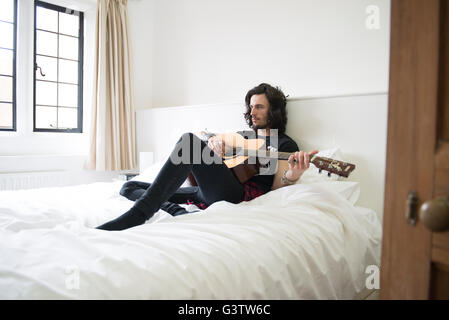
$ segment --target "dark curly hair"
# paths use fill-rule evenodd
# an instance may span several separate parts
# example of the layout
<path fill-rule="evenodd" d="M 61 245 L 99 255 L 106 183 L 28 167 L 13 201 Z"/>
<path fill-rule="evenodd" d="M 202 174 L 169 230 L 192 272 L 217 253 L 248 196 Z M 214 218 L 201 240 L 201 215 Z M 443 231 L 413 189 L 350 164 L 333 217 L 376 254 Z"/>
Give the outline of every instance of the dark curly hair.
<path fill-rule="evenodd" d="M 244 114 L 245 120 L 252 129 L 253 122 L 252 122 L 250 102 L 252 96 L 256 94 L 265 94 L 270 104 L 268 115 L 267 123 L 271 129 L 278 129 L 278 133 L 284 133 L 286 129 L 287 120 L 287 116 L 286 105 L 287 101 L 286 97 L 279 87 L 274 87 L 270 85 L 265 83 L 261 83 L 261 84 L 248 91 L 248 92 L 245 98 L 246 110 Z"/>

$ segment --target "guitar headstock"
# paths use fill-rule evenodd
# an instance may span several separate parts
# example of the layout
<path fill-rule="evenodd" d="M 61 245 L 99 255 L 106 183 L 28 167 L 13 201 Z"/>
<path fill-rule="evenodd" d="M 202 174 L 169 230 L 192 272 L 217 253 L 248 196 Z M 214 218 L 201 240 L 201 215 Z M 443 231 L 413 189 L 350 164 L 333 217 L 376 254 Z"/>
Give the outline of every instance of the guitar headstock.
<path fill-rule="evenodd" d="M 325 157 L 313 156 L 310 161 L 310 162 L 314 164 L 318 169 L 327 171 L 347 178 L 351 172 L 355 169 L 355 165 L 350 163 L 332 159 Z"/>

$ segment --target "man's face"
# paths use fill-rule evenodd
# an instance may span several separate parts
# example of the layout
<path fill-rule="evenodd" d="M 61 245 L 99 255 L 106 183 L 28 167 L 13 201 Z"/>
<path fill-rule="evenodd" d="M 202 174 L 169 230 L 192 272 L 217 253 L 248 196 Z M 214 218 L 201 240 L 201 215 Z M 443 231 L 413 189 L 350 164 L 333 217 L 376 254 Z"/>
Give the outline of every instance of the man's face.
<path fill-rule="evenodd" d="M 262 129 L 269 129 L 267 121 L 268 120 L 269 102 L 265 94 L 256 94 L 251 97 L 250 101 L 251 115 L 253 125 L 252 126 L 253 130 Z"/>

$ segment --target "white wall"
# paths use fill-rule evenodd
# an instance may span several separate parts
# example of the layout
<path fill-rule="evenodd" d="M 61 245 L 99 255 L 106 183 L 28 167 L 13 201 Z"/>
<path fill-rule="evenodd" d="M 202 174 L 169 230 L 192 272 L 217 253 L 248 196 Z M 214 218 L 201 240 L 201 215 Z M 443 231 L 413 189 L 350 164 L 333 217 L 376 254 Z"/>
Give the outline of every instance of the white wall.
<path fill-rule="evenodd" d="M 153 69 L 153 56 L 155 48 L 154 37 L 154 27 L 155 23 L 154 14 L 155 0 L 128 0 L 128 6 L 130 39 L 132 62 L 134 95 L 135 109 L 144 108 L 151 106 L 153 87 L 152 88 L 154 74 Z"/>
<path fill-rule="evenodd" d="M 135 95 L 136 109 L 142 108 L 242 101 L 248 89 L 262 82 L 278 85 L 292 97 L 388 92 L 390 0 L 230 0 L 226 1 L 212 0 L 130 0 L 128 3 L 133 44 Z M 379 29 L 368 29 L 367 24 L 373 16 L 367 9 L 372 4 L 379 9 Z"/>

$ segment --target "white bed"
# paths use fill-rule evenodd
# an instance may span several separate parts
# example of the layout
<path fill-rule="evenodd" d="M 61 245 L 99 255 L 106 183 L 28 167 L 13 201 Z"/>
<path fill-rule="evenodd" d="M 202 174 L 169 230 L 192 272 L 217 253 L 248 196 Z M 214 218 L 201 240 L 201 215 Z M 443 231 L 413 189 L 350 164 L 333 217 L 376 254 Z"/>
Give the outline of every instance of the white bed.
<path fill-rule="evenodd" d="M 381 227 L 376 214 L 373 210 L 354 205 L 360 194 L 359 183 L 346 181 L 317 181 L 307 171 L 298 184 L 273 191 L 249 202 L 234 204 L 219 202 L 200 212 L 174 217 L 161 210 L 144 225 L 119 232 L 102 231 L 94 228 L 126 211 L 134 203 L 119 195 L 119 191 L 124 182 L 97 183 L 59 188 L 49 188 L 0 192 L 0 299 L 352 299 L 364 289 L 368 274 L 364 272 L 369 265 L 379 265 L 381 236 Z M 156 170 L 156 164 L 135 180 L 150 180 Z"/>
<path fill-rule="evenodd" d="M 380 264 L 381 232 L 385 155 L 387 94 L 374 95 L 311 99 L 294 99 L 287 104 L 289 119 L 286 132 L 305 150 L 320 149 L 324 156 L 339 158 L 338 150 L 332 147 L 338 145 L 344 149 L 347 159 L 358 166 L 348 181 L 340 181 L 317 174 L 313 167 L 304 173 L 298 184 L 273 191 L 249 202 L 234 204 L 219 202 L 200 212 L 174 217 L 160 209 L 146 224 L 120 232 L 107 232 L 94 228 L 126 211 L 134 204 L 118 194 L 124 180 L 65 187 L 0 192 L 0 299 L 344 299 L 363 298 L 369 292 L 365 285 L 371 274 Z M 150 182 L 182 132 L 203 130 L 206 122 L 209 131 L 226 132 L 241 130 L 245 127 L 240 103 L 149 109 L 137 112 L 137 137 L 138 151 L 153 152 L 156 163 L 134 179 Z M 347 114 L 352 114 L 357 121 L 347 121 Z"/>

